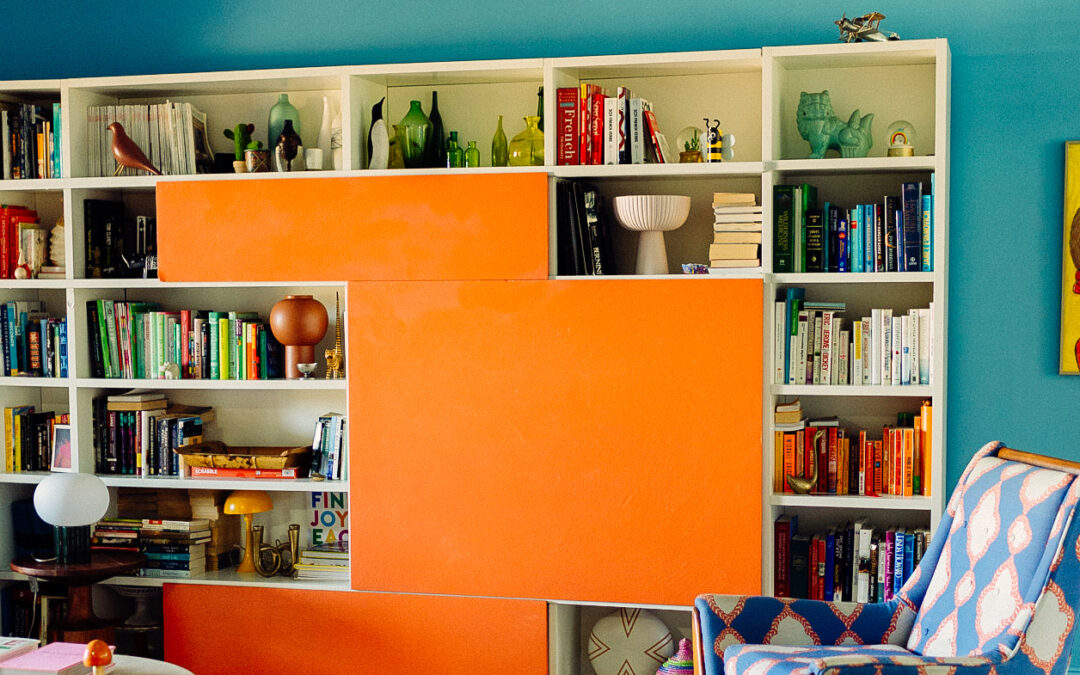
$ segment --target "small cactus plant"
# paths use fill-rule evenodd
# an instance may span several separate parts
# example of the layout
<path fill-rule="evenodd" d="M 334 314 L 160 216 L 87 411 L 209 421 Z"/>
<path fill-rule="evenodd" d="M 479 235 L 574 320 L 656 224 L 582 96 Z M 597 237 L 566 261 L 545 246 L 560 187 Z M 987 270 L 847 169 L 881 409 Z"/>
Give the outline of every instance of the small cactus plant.
<path fill-rule="evenodd" d="M 253 123 L 244 124 L 242 123 L 237 125 L 234 129 L 228 129 L 224 130 L 224 136 L 234 142 L 234 152 L 236 161 L 244 161 L 244 148 L 257 149 L 262 146 L 260 141 L 258 147 L 253 147 L 251 135 L 255 128 Z"/>

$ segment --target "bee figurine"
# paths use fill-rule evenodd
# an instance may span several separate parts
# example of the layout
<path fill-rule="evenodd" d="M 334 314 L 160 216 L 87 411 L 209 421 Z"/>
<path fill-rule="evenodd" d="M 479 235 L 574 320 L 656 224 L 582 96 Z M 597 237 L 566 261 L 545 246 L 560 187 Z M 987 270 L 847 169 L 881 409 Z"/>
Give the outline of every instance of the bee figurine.
<path fill-rule="evenodd" d="M 723 133 L 719 126 L 719 120 L 712 120 L 712 127 L 708 118 L 704 118 L 705 126 L 705 135 L 703 139 L 702 149 L 705 162 L 721 162 L 723 158 L 722 156 L 723 144 Z"/>

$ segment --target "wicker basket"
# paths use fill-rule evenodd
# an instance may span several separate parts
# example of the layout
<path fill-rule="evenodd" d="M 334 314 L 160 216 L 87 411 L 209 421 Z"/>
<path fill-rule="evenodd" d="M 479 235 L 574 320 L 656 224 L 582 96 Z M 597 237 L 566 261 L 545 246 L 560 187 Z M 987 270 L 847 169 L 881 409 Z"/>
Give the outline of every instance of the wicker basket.
<path fill-rule="evenodd" d="M 238 446 L 230 447 L 220 441 L 213 441 L 200 444 L 175 448 L 174 451 L 181 456 L 188 466 L 220 468 L 267 469 L 299 468 L 302 474 L 309 469 L 312 459 L 312 450 L 311 446 L 299 447 L 271 446 L 248 447 Z"/>

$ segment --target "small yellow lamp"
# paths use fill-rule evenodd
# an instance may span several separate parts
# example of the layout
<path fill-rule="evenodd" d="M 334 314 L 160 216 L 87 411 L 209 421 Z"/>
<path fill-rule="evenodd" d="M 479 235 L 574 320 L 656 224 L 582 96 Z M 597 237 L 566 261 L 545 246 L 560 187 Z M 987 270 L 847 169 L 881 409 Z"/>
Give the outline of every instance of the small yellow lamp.
<path fill-rule="evenodd" d="M 254 573 L 252 531 L 252 514 L 264 512 L 271 510 L 273 506 L 271 498 L 265 491 L 253 490 L 238 490 L 231 492 L 225 503 L 224 510 L 226 514 L 243 515 L 245 536 L 245 549 L 244 556 L 236 571 L 240 573 Z"/>

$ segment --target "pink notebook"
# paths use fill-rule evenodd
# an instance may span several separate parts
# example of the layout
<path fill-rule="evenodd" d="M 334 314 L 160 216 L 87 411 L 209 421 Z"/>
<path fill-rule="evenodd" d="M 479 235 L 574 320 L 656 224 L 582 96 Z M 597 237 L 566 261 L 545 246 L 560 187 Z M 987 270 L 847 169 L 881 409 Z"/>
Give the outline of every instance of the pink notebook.
<path fill-rule="evenodd" d="M 31 652 L 0 662 L 0 675 L 86 675 L 91 673 L 91 668 L 83 665 L 82 658 L 87 644 L 79 643 L 53 642 Z"/>

